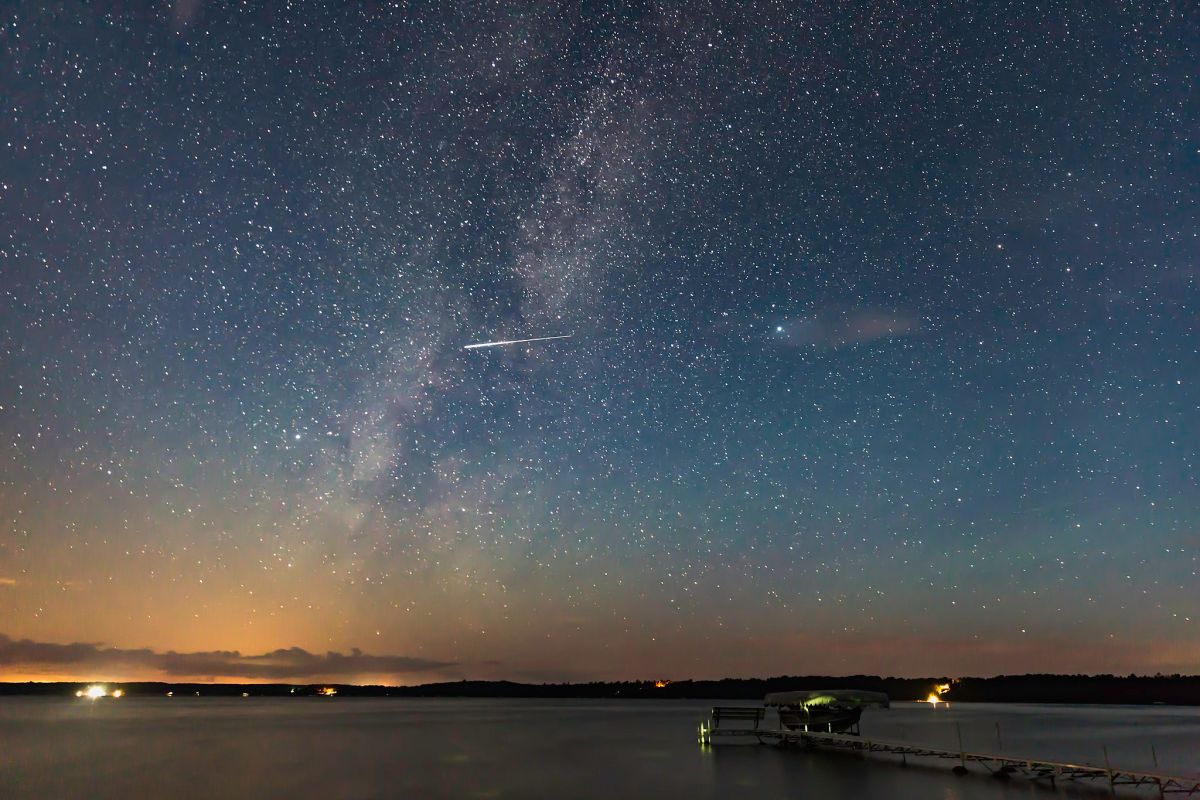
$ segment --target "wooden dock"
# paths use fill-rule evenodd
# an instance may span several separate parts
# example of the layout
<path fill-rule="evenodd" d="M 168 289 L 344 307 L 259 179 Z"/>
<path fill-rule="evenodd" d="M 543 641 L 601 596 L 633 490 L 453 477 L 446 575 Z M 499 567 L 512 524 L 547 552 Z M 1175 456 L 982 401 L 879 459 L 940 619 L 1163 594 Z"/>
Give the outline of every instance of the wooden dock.
<path fill-rule="evenodd" d="M 978 765 L 996 777 L 1005 778 L 1015 775 L 1048 782 L 1053 785 L 1058 781 L 1104 781 L 1111 787 L 1133 787 L 1158 791 L 1159 796 L 1200 796 L 1200 777 L 1182 777 L 1120 769 L 1106 765 L 1101 767 L 960 750 L 949 750 L 906 743 L 865 738 L 860 736 L 820 732 L 796 731 L 759 727 L 757 719 L 754 727 L 720 727 L 719 716 L 714 716 L 718 721 L 714 727 L 711 720 L 700 723 L 699 738 L 702 744 L 712 744 L 721 739 L 751 737 L 762 743 L 781 745 L 801 745 L 812 748 L 820 747 L 862 752 L 898 755 L 906 761 L 910 757 L 956 761 L 954 772 L 967 773 L 969 765 Z"/>

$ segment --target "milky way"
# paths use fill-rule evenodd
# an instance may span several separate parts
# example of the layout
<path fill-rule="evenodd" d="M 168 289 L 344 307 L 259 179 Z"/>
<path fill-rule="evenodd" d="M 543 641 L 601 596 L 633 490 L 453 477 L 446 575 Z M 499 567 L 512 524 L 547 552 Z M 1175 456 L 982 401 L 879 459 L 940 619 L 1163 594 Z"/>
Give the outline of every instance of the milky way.
<path fill-rule="evenodd" d="M 1200 242 L 1195 73 L 1200 21 L 1187 4 L 1085 4 L 1057 10 L 1019 3 L 883 8 L 878 3 L 584 4 L 191 3 L 123 8 L 73 2 L 19 3 L 0 18 L 0 622 L 2 675 L 160 674 L 168 656 L 244 677 L 258 652 L 340 656 L 339 676 L 411 681 L 445 676 L 538 679 L 839 673 L 930 674 L 1200 670 L 1200 519 L 1197 319 Z M 569 333 L 551 344 L 463 352 L 466 344 Z"/>

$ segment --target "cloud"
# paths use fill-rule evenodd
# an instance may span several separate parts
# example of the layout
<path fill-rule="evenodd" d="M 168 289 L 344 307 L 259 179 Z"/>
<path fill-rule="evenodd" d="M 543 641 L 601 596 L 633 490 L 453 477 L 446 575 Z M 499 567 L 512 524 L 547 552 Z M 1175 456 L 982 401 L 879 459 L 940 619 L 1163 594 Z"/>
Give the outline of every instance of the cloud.
<path fill-rule="evenodd" d="M 777 337 L 786 344 L 797 346 L 807 345 L 830 349 L 836 349 L 877 340 L 915 334 L 920 328 L 920 319 L 915 313 L 905 311 L 862 308 L 846 309 L 830 308 L 777 323 L 775 332 Z"/>
<path fill-rule="evenodd" d="M 255 680 L 274 680 L 316 678 L 350 678 L 363 675 L 394 675 L 435 671 L 450 667 L 455 663 L 408 656 L 367 654 L 356 648 L 347 653 L 331 651 L 318 655 L 297 647 L 279 649 L 258 655 L 244 655 L 237 651 L 159 652 L 147 648 L 137 649 L 111 648 L 92 643 L 55 644 L 24 639 L 16 640 L 0 633 L 0 669 L 20 667 L 25 670 L 47 670 L 86 673 L 122 671 L 152 672 L 171 677 L 214 676 Z"/>

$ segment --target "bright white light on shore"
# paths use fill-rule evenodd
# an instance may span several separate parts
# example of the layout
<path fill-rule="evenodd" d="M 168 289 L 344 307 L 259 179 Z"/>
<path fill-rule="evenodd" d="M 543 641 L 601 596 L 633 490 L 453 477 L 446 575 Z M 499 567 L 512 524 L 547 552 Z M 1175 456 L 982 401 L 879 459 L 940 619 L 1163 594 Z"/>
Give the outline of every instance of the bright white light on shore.
<path fill-rule="evenodd" d="M 83 695 L 88 698 L 93 700 L 105 697 L 108 693 L 106 687 L 99 685 L 92 685 L 87 688 Z"/>

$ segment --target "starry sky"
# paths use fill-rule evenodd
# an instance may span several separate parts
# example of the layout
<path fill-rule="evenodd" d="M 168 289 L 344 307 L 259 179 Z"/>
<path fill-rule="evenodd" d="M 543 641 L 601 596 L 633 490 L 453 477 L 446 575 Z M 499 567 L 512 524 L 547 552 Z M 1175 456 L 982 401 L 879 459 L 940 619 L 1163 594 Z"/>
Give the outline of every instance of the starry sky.
<path fill-rule="evenodd" d="M 803 674 L 984 675 L 1008 672 L 1200 672 L 1200 143 L 1196 84 L 1200 17 L 1189 2 L 959 3 L 203 2 L 103 4 L 50 0 L 6 6 L 0 29 L 0 677 L 470 679 L 555 680 Z M 465 350 L 469 343 L 546 336 L 554 341 Z"/>

